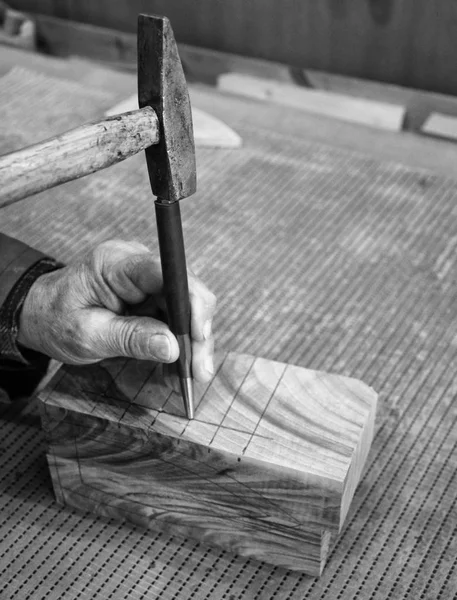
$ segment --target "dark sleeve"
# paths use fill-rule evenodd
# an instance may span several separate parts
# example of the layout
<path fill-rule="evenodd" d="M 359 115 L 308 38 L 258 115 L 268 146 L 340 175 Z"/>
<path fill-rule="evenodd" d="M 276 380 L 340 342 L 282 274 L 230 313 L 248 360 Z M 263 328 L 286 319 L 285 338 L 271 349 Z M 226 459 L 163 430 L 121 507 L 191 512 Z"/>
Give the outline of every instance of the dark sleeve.
<path fill-rule="evenodd" d="M 63 266 L 59 263 L 17 240 L 0 233 L 0 388 L 12 399 L 25 396 L 31 394 L 39 381 L 46 371 L 49 362 L 49 358 L 39 353 L 22 348 L 17 344 L 19 317 L 25 299 L 29 290 L 38 277 Z"/>

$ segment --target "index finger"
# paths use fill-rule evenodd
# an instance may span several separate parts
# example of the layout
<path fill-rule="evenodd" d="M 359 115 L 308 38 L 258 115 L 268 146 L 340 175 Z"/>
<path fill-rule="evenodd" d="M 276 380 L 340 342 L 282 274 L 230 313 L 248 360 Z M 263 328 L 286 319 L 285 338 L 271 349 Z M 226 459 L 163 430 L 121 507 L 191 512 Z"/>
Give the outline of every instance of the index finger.
<path fill-rule="evenodd" d="M 215 294 L 209 290 L 203 282 L 189 271 L 188 273 L 189 281 L 189 294 L 191 306 L 191 335 L 194 340 L 199 342 L 210 339 L 212 334 L 212 323 L 215 312 L 217 300 Z"/>

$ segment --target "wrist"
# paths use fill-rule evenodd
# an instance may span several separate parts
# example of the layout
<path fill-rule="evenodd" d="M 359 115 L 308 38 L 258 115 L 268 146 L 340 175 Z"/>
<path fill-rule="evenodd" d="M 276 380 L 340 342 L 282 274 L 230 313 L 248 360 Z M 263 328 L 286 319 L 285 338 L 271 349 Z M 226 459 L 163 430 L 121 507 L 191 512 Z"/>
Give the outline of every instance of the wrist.
<path fill-rule="evenodd" d="M 31 312 L 31 301 L 37 296 L 36 291 L 38 286 L 36 286 L 33 294 L 29 296 L 30 289 L 40 277 L 63 266 L 49 258 L 43 258 L 28 269 L 19 277 L 0 307 L 0 330 L 3 334 L 0 338 L 0 358 L 28 365 L 29 361 L 18 345 L 23 342 L 28 347 L 37 347 L 33 336 L 28 332 Z M 28 305 L 24 314 L 26 318 L 21 329 L 20 341 L 18 338 L 21 312 L 25 301 L 28 296 Z M 30 356 L 29 351 L 26 355 Z"/>
<path fill-rule="evenodd" d="M 17 342 L 21 347 L 39 352 L 44 352 L 41 342 L 41 335 L 43 327 L 46 298 L 46 282 L 49 277 L 52 277 L 52 273 L 46 273 L 38 277 L 31 286 L 24 300 L 18 320 L 18 327 Z"/>

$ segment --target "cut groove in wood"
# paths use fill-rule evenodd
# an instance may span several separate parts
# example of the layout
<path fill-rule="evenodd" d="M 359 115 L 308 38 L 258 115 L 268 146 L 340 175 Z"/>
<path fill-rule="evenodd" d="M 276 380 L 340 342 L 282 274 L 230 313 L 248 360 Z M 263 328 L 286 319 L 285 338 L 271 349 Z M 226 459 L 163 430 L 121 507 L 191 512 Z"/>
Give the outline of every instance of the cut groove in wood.
<path fill-rule="evenodd" d="M 406 109 L 399 105 L 352 97 L 331 92 L 310 89 L 272 80 L 235 73 L 221 74 L 218 80 L 218 88 L 223 91 L 237 94 L 288 106 L 338 119 L 392 131 L 401 131 Z"/>
<path fill-rule="evenodd" d="M 371 388 L 354 379 L 301 368 L 247 355 L 230 353 L 216 355 L 216 375 L 209 384 L 196 384 L 196 419 L 189 421 L 183 417 L 182 399 L 163 383 L 161 365 L 117 359 L 88 367 L 63 367 L 39 396 L 43 425 L 48 441 L 48 459 L 57 500 L 62 504 L 181 535 L 190 536 L 245 556 L 319 576 L 343 523 L 362 472 L 372 439 L 377 396 Z"/>

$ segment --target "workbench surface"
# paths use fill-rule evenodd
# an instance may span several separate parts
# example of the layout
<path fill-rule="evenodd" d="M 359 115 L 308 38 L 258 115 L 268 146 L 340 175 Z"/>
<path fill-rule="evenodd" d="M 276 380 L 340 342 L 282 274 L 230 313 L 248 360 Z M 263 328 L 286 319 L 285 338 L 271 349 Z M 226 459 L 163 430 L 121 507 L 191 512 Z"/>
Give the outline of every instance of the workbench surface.
<path fill-rule="evenodd" d="M 343 531 L 320 580 L 241 558 L 183 539 L 174 538 L 63 509 L 55 504 L 45 459 L 43 438 L 33 403 L 21 403 L 1 410 L 0 513 L 0 599 L 126 600 L 143 598 L 182 599 L 364 599 L 409 598 L 434 600 L 451 598 L 457 588 L 456 558 L 456 459 L 457 241 L 457 184 L 443 176 L 343 148 L 306 138 L 306 116 L 200 88 L 192 91 L 195 105 L 223 119 L 244 137 L 243 149 L 198 151 L 199 193 L 182 203 L 189 262 L 220 298 L 214 329 L 219 347 L 363 379 L 380 394 L 375 441 Z M 0 231 L 16 236 L 64 261 L 72 260 L 100 240 L 110 237 L 135 238 L 156 248 L 154 214 L 144 157 L 138 156 L 109 169 L 1 210 Z M 120 97 L 116 93 L 58 79 L 15 72 L 0 87 L 0 105 L 8 116 L 0 121 L 0 152 L 10 150 L 98 116 Z"/>

